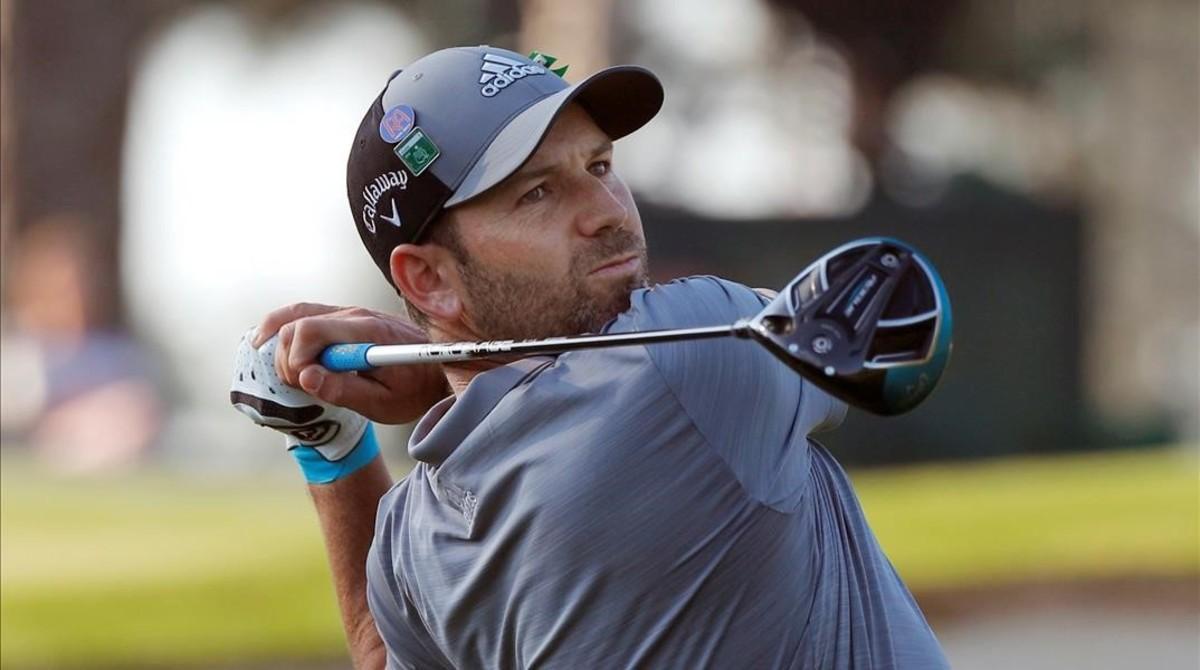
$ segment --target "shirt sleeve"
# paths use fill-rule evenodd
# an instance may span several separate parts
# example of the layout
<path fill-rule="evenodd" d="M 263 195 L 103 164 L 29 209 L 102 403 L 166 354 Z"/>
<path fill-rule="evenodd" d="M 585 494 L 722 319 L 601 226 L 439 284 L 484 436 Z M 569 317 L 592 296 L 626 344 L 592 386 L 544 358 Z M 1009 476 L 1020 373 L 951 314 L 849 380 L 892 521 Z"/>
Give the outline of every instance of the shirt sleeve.
<path fill-rule="evenodd" d="M 385 495 L 380 503 L 376 524 L 376 532 L 367 557 L 367 601 L 379 633 L 386 647 L 388 670 L 451 670 L 453 666 L 438 648 L 416 609 L 392 568 L 392 522 L 395 499 L 403 494 L 404 488 L 403 482 Z"/>
<path fill-rule="evenodd" d="M 694 425 L 734 472 L 745 490 L 760 501 L 783 511 L 793 511 L 802 499 L 809 472 L 808 434 L 838 426 L 845 412 L 845 405 L 810 383 L 763 348 L 743 339 L 726 338 L 647 345 L 648 355 Z M 714 277 L 689 277 L 633 294 L 631 308 L 612 325 L 611 331 L 623 331 L 725 325 L 757 314 L 768 301 L 748 287 Z"/>

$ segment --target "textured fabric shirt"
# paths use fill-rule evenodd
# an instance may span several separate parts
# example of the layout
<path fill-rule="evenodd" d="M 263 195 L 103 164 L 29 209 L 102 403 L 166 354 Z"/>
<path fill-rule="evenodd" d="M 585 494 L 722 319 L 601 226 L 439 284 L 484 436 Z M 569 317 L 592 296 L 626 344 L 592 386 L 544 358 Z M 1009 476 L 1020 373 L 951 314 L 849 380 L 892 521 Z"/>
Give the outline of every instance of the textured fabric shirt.
<path fill-rule="evenodd" d="M 585 351 L 528 359 L 477 375 L 462 395 L 439 402 L 419 423 L 408 447 L 417 466 L 382 499 L 367 567 L 369 604 L 387 648 L 390 667 L 409 668 L 942 668 L 947 664 L 924 616 L 874 539 L 843 469 L 808 434 L 840 423 L 845 408 L 752 342 L 722 339 Z M 710 277 L 696 277 L 633 293 L 630 309 L 608 326 L 610 332 L 727 324 L 760 311 L 764 300 L 744 286 Z"/>

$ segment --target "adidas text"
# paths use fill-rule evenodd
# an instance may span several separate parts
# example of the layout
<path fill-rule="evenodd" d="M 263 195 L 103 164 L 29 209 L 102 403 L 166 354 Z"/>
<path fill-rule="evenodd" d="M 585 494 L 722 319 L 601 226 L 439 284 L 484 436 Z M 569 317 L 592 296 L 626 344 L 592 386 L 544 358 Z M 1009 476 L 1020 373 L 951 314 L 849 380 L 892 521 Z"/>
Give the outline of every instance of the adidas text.
<path fill-rule="evenodd" d="M 486 54 L 481 68 L 482 72 L 480 79 L 481 93 L 484 97 L 492 97 L 514 82 L 527 76 L 545 74 L 546 69 L 540 65 L 526 64 L 517 61 L 492 54 Z"/>

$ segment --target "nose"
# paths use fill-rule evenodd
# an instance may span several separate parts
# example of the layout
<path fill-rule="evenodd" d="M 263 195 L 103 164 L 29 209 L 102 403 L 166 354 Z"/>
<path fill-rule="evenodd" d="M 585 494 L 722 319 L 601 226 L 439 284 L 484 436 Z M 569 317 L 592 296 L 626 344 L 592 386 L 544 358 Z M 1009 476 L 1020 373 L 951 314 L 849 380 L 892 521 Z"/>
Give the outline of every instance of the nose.
<path fill-rule="evenodd" d="M 580 178 L 576 196 L 579 200 L 579 208 L 577 216 L 577 228 L 582 236 L 593 237 L 607 233 L 625 226 L 629 215 L 627 208 L 616 189 L 621 187 L 620 183 L 614 175 L 607 179 L 600 178 L 587 172 L 585 177 Z"/>

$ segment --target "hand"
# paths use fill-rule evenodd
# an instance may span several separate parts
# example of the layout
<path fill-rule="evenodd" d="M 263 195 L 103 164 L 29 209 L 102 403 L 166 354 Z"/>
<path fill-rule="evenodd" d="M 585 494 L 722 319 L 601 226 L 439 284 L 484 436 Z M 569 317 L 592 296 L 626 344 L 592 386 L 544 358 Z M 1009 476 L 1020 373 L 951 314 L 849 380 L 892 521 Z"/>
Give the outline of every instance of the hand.
<path fill-rule="evenodd" d="M 278 349 L 274 359 L 275 371 L 285 383 L 305 391 L 323 402 L 350 409 L 376 422 L 387 424 L 407 423 L 421 417 L 433 404 L 450 394 L 444 374 L 438 364 L 391 366 L 358 373 L 333 373 L 317 363 L 318 356 L 329 344 L 367 342 L 383 344 L 415 344 L 428 342 L 424 333 L 410 323 L 396 316 L 357 307 L 346 308 L 310 303 L 296 303 L 272 311 L 258 327 L 253 345 L 258 347 L 278 332 Z"/>
<path fill-rule="evenodd" d="M 321 402 L 303 391 L 284 384 L 275 371 L 273 360 L 277 349 L 278 337 L 272 337 L 259 347 L 252 346 L 257 333 L 253 329 L 243 335 L 238 347 L 230 390 L 231 404 L 258 425 L 274 429 L 285 435 L 287 448 L 299 464 L 307 480 L 313 484 L 328 484 L 348 476 L 374 460 L 378 453 L 378 446 L 371 426 L 365 417 L 351 410 Z"/>

